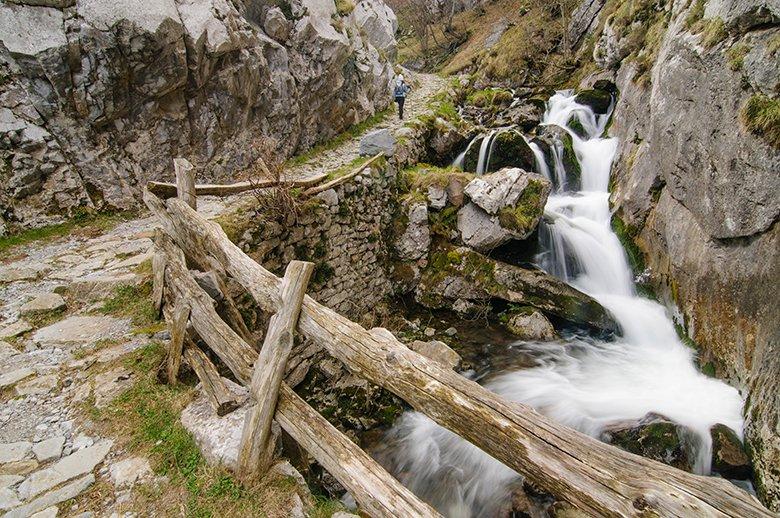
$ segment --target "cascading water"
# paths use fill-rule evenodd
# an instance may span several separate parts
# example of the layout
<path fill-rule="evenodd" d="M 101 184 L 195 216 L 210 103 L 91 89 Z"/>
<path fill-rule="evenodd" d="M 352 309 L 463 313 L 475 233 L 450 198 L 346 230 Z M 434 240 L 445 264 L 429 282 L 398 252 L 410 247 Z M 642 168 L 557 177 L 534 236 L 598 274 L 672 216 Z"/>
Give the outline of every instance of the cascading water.
<path fill-rule="evenodd" d="M 572 135 L 574 150 L 581 167 L 582 192 L 565 192 L 562 187 L 549 198 L 539 233 L 544 251 L 537 259 L 543 268 L 595 298 L 613 314 L 623 333 L 612 342 L 577 336 L 554 343 L 519 343 L 515 346 L 535 355 L 537 367 L 494 374 L 484 386 L 506 398 L 531 405 L 553 419 L 597 438 L 609 423 L 639 419 L 651 412 L 658 413 L 692 430 L 697 454 L 694 470 L 705 475 L 710 472 L 711 440 L 708 429 L 719 422 L 742 434 L 742 401 L 736 389 L 700 373 L 694 365 L 693 352 L 682 344 L 665 309 L 659 303 L 638 297 L 623 248 L 611 229 L 608 187 L 610 170 L 617 146 L 616 138 L 601 138 L 609 117 L 595 115 L 588 107 L 577 104 L 571 92 L 560 92 L 550 99 L 543 123 L 560 125 Z M 477 448 L 418 413 L 408 411 L 385 437 L 385 451 L 379 456 L 406 485 L 449 517 L 491 516 L 499 513 L 519 475 Z M 582 139 L 566 126 L 573 115 L 581 122 L 587 136 Z M 546 163 L 539 147 L 532 144 L 540 173 L 545 174 Z M 561 165 L 556 163 L 553 175 L 563 174 Z"/>

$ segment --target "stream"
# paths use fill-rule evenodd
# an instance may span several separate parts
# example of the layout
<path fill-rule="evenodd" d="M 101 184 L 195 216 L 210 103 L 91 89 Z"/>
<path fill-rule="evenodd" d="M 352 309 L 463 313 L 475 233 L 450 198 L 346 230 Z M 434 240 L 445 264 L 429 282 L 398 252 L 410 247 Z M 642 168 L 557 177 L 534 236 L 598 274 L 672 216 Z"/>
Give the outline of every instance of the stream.
<path fill-rule="evenodd" d="M 541 253 L 536 256 L 536 265 L 595 298 L 614 315 L 623 332 L 611 342 L 587 335 L 570 333 L 559 341 L 542 343 L 514 342 L 510 346 L 533 358 L 534 366 L 497 369 L 478 381 L 505 398 L 532 406 L 549 417 L 596 438 L 614 422 L 639 419 L 651 412 L 660 414 L 692 430 L 696 473 L 710 474 L 711 441 L 709 429 L 719 422 L 742 434 L 742 398 L 736 389 L 697 371 L 693 351 L 680 341 L 667 308 L 656 302 L 638 295 L 624 250 L 610 225 L 609 184 L 610 171 L 617 149 L 617 139 L 602 137 L 610 115 L 596 116 L 590 108 L 576 103 L 572 92 L 559 92 L 549 100 L 543 123 L 565 127 L 572 137 L 574 150 L 582 170 L 582 191 L 567 191 L 563 167 L 557 158 L 551 172 L 537 146 L 531 145 L 537 158 L 537 169 L 557 186 L 547 202 L 539 233 Z M 379 460 L 407 486 L 449 518 L 488 517 L 501 514 L 521 480 L 517 473 L 418 412 L 409 411 L 384 436 Z M 566 125 L 574 115 L 587 133 L 582 139 Z M 483 140 L 484 153 L 489 154 L 491 137 Z M 480 156 L 480 166 L 490 160 Z"/>

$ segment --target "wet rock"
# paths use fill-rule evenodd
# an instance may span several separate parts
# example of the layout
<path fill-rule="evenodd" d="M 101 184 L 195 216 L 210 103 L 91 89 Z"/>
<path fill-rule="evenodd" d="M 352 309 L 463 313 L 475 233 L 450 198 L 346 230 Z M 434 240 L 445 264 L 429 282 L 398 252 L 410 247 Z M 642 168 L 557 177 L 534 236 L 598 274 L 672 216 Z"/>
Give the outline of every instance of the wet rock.
<path fill-rule="evenodd" d="M 367 134 L 361 139 L 360 144 L 359 152 L 361 156 L 373 156 L 381 153 L 388 157 L 392 157 L 395 151 L 396 140 L 392 133 L 389 129 L 380 129 Z"/>
<path fill-rule="evenodd" d="M 544 126 L 535 142 L 539 144 L 544 154 L 549 170 L 553 173 L 555 166 L 555 160 L 554 154 L 560 157 L 561 162 L 565 176 L 566 184 L 563 186 L 559 185 L 558 179 L 553 174 L 553 182 L 556 189 L 563 187 L 564 190 L 577 191 L 581 189 L 581 167 L 573 147 L 573 140 L 571 134 L 563 128 L 553 124 Z"/>
<path fill-rule="evenodd" d="M 682 426 L 656 414 L 649 414 L 639 420 L 619 423 L 610 426 L 602 432 L 601 440 L 619 447 L 625 450 L 672 466 L 685 471 L 692 472 L 694 459 L 690 446 L 686 443 L 692 435 L 691 431 Z"/>
<path fill-rule="evenodd" d="M 556 339 L 557 335 L 554 328 L 548 319 L 540 312 L 529 308 L 529 310 L 514 314 L 510 316 L 506 324 L 507 329 L 520 339 L 532 341 L 550 341 Z"/>
<path fill-rule="evenodd" d="M 34 375 L 35 371 L 31 368 L 25 367 L 0 375 L 0 390 L 4 390 L 12 387 L 21 381 Z"/>
<path fill-rule="evenodd" d="M 91 472 L 105 458 L 114 442 L 110 440 L 102 440 L 93 446 L 79 451 L 63 458 L 51 466 L 29 476 L 19 487 L 18 491 L 21 497 L 27 500 L 78 476 Z"/>
<path fill-rule="evenodd" d="M 73 316 L 37 331 L 32 335 L 32 340 L 37 343 L 47 345 L 88 343 L 97 341 L 106 338 L 112 338 L 126 333 L 128 329 L 128 322 L 108 316 Z"/>
<path fill-rule="evenodd" d="M 431 241 L 430 231 L 428 225 L 428 219 L 427 204 L 423 202 L 410 204 L 407 209 L 407 222 L 402 234 L 397 239 L 395 243 L 395 247 L 400 259 L 405 260 L 416 260 L 426 255 Z"/>
<path fill-rule="evenodd" d="M 523 136 L 520 132 L 511 130 L 499 132 L 495 137 L 488 167 L 488 171 L 497 171 L 506 167 L 512 167 L 521 168 L 527 170 L 533 170 L 535 163 L 535 158 L 533 152 Z"/>
<path fill-rule="evenodd" d="M 19 442 L 0 444 L 0 464 L 4 464 L 23 460 L 32 451 L 32 443 L 28 441 L 19 441 Z"/>
<path fill-rule="evenodd" d="M 32 450 L 39 462 L 45 462 L 59 458 L 62 453 L 65 440 L 65 436 L 56 436 L 34 444 Z"/>
<path fill-rule="evenodd" d="M 76 497 L 92 485 L 95 481 L 95 476 L 90 473 L 79 479 L 46 494 L 32 501 L 14 509 L 5 514 L 2 518 L 26 518 L 32 514 Z"/>
<path fill-rule="evenodd" d="M 591 89 L 579 92 L 575 97 L 575 101 L 580 104 L 590 107 L 596 114 L 607 114 L 611 105 L 613 97 L 610 92 L 603 90 Z"/>
<path fill-rule="evenodd" d="M 545 313 L 572 323 L 608 332 L 616 332 L 618 327 L 611 315 L 595 300 L 556 278 L 540 270 L 522 268 L 497 261 L 468 248 L 443 245 L 431 251 L 429 264 L 424 270 L 415 294 L 416 300 L 426 307 L 434 308 L 451 307 L 459 298 L 471 302 L 484 302 L 497 298 L 516 304 L 533 307 Z"/>
<path fill-rule="evenodd" d="M 117 487 L 129 487 L 134 485 L 138 482 L 152 476 L 152 470 L 150 465 L 148 459 L 141 457 L 132 457 L 112 464 L 109 470 L 110 477 L 113 484 Z"/>
<path fill-rule="evenodd" d="M 38 296 L 21 306 L 20 311 L 21 316 L 26 317 L 44 314 L 58 311 L 64 309 L 66 306 L 65 300 L 59 295 L 55 293 L 46 293 Z"/>
<path fill-rule="evenodd" d="M 712 469 L 728 479 L 738 479 L 743 480 L 750 479 L 752 474 L 752 467 L 748 456 L 741 441 L 735 432 L 726 426 L 721 424 L 717 424 L 710 429 L 710 433 L 712 440 Z"/>
<path fill-rule="evenodd" d="M 409 348 L 430 359 L 440 363 L 445 366 L 452 369 L 456 369 L 462 360 L 459 354 L 454 351 L 446 344 L 437 340 L 432 340 L 427 342 L 416 340 L 409 345 Z"/>

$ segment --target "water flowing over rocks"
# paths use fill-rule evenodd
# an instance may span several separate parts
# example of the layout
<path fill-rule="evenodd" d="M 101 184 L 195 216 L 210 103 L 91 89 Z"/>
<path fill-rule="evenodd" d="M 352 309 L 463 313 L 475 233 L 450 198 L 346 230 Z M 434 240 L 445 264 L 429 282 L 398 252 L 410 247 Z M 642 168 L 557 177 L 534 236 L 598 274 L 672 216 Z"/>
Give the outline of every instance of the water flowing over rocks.
<path fill-rule="evenodd" d="M 0 5 L 0 33 L 4 44 L 0 59 L 4 80 L 0 93 L 0 150 L 5 165 L 0 172 L 3 183 L 0 198 L 4 223 L 34 226 L 74 214 L 78 207 L 127 209 L 136 206 L 141 188 L 148 180 L 171 179 L 170 158 L 185 155 L 198 167 L 201 180 L 231 181 L 235 172 L 248 168 L 257 157 L 262 139 L 273 138 L 282 158 L 312 147 L 386 107 L 391 99 L 387 93 L 392 74 L 390 63 L 395 54 L 396 16 L 379 0 L 362 0 L 348 16 L 339 15 L 333 0 L 293 0 L 286 15 L 279 8 L 246 2 L 166 0 L 138 8 L 134 2 L 93 0 L 69 6 L 58 2 L 24 2 Z"/>

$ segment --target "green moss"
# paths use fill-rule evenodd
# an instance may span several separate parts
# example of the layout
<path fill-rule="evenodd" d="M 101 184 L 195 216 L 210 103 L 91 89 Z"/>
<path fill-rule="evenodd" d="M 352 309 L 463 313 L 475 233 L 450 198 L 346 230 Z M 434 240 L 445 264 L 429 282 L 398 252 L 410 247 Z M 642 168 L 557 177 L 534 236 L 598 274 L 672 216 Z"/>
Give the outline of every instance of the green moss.
<path fill-rule="evenodd" d="M 498 214 L 500 225 L 505 228 L 526 235 L 533 231 L 539 219 L 543 213 L 546 200 L 544 196 L 545 190 L 545 186 L 541 181 L 531 180 L 514 207 L 506 207 L 500 210 Z"/>
<path fill-rule="evenodd" d="M 488 88 L 483 90 L 477 90 L 470 92 L 466 98 L 466 103 L 474 106 L 484 108 L 491 107 L 501 107 L 506 106 L 512 102 L 513 97 L 511 92 L 507 90 L 499 88 Z"/>
<path fill-rule="evenodd" d="M 677 334 L 682 343 L 691 349 L 695 351 L 700 351 L 700 347 L 693 339 L 689 337 L 683 326 L 677 323 L 674 323 L 674 327 Z"/>
<path fill-rule="evenodd" d="M 763 94 L 755 94 L 748 99 L 741 111 L 740 117 L 743 124 L 750 132 L 762 138 L 770 145 L 777 149 L 780 149 L 780 99 L 767 96 Z"/>
<path fill-rule="evenodd" d="M 440 211 L 428 211 L 430 228 L 433 233 L 441 236 L 447 239 L 451 237 L 453 232 L 457 230 L 457 220 L 458 208 L 453 206 L 448 206 Z"/>
<path fill-rule="evenodd" d="M 729 49 L 726 54 L 729 67 L 732 71 L 738 71 L 742 69 L 745 56 L 750 52 L 751 48 L 748 44 L 742 43 L 738 43 Z"/>
<path fill-rule="evenodd" d="M 567 122 L 567 126 L 572 130 L 579 136 L 584 139 L 587 135 L 586 131 L 584 127 L 579 119 L 576 115 L 572 115 Z"/>
<path fill-rule="evenodd" d="M 321 286 L 327 283 L 335 274 L 335 269 L 328 263 L 323 261 L 316 264 L 314 271 L 312 275 L 312 283 L 317 286 Z"/>
<path fill-rule="evenodd" d="M 579 92 L 575 99 L 577 103 L 591 107 L 595 113 L 603 114 L 607 113 L 612 101 L 612 97 L 610 93 L 603 90 L 591 89 Z"/>
<path fill-rule="evenodd" d="M 780 52 L 780 32 L 772 37 L 768 43 L 767 48 L 768 53 L 773 56 Z"/>
<path fill-rule="evenodd" d="M 611 223 L 612 228 L 623 246 L 626 252 L 632 271 L 637 275 L 645 271 L 646 267 L 643 253 L 640 248 L 636 245 L 635 240 L 638 230 L 630 225 L 625 224 L 621 218 L 615 214 L 612 218 Z"/>

